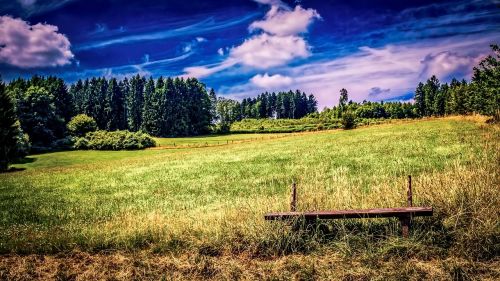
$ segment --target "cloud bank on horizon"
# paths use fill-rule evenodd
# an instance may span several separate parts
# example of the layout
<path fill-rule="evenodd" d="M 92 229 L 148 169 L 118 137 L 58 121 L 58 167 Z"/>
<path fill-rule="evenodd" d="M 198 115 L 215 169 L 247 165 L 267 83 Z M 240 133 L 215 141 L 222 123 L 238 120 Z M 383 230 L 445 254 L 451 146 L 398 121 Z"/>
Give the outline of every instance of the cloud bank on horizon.
<path fill-rule="evenodd" d="M 5 80 L 36 74 L 61 76 L 69 82 L 92 76 L 112 76 L 120 78 L 138 73 L 142 75 L 196 77 L 215 89 L 218 94 L 238 99 L 257 95 L 261 92 L 300 89 L 317 97 L 320 107 L 337 104 L 340 88 L 347 88 L 352 100 L 409 100 L 418 82 L 435 74 L 440 80 L 449 81 L 453 77 L 470 80 L 473 66 L 489 52 L 489 44 L 500 42 L 500 10 L 495 1 L 453 1 L 437 3 L 421 0 L 407 2 L 381 1 L 373 4 L 354 0 L 347 3 L 326 3 L 322 1 L 242 0 L 228 2 L 210 1 L 195 1 L 191 3 L 175 0 L 165 4 L 161 1 L 149 1 L 145 3 L 131 3 L 117 0 L 89 1 L 24 0 L 12 1 L 0 0 L 0 72 Z"/>

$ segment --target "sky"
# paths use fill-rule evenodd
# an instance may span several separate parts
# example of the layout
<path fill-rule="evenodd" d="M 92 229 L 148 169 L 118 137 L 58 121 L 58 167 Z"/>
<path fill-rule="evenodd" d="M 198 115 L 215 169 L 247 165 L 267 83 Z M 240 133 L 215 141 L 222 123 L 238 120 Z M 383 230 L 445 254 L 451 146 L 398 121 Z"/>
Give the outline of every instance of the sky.
<path fill-rule="evenodd" d="M 271 0 L 191 1 L 181 0 L 158 1 L 84 0 L 0 0 L 0 74 L 4 80 L 37 75 L 57 75 L 69 83 L 89 77 L 98 76 L 122 78 L 137 74 L 148 76 L 196 77 L 221 96 L 237 99 L 255 96 L 266 91 L 283 91 L 299 89 L 316 96 L 320 108 L 337 104 L 341 87 L 347 89 L 353 101 L 411 100 L 416 84 L 434 75 L 446 83 L 453 78 L 470 80 L 473 66 L 490 53 L 489 44 L 500 44 L 500 1 L 440 1 L 298 0 L 293 1 Z"/>

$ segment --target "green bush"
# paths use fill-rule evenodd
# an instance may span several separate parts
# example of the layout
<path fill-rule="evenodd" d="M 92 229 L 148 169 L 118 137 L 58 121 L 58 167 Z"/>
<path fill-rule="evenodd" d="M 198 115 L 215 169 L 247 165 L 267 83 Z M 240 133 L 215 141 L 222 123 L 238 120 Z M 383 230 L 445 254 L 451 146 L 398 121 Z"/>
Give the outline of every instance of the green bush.
<path fill-rule="evenodd" d="M 341 123 L 343 128 L 346 129 L 346 130 L 355 128 L 357 124 L 356 123 L 356 118 L 355 114 L 349 111 L 342 113 L 342 118 Z"/>
<path fill-rule="evenodd" d="M 109 131 L 98 130 L 98 131 L 86 133 L 85 137 L 80 137 L 75 140 L 74 149 L 81 149 L 104 150 L 127 150 L 142 149 L 155 146 L 156 144 L 153 138 L 148 134 L 141 132 L 117 131 L 107 132 Z"/>
<path fill-rule="evenodd" d="M 81 137 L 85 136 L 88 132 L 92 132 L 97 130 L 97 124 L 95 120 L 91 117 L 88 116 L 84 114 L 80 114 L 75 116 L 67 123 L 67 128 L 69 132 L 72 136 Z"/>

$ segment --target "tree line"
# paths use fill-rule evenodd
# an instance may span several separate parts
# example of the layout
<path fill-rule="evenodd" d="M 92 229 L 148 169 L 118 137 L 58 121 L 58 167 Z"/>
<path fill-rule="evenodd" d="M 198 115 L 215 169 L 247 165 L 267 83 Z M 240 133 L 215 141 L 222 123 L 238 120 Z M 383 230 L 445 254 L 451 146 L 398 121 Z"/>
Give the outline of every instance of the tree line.
<path fill-rule="evenodd" d="M 496 120 L 500 120 L 500 50 L 498 45 L 491 45 L 493 53 L 482 60 L 478 65 L 473 68 L 473 75 L 471 81 L 452 79 L 450 83 L 441 83 L 435 75 L 432 76 L 424 82 L 420 82 L 415 89 L 413 102 L 375 102 L 365 101 L 358 103 L 348 100 L 348 93 L 346 89 L 340 90 L 340 97 L 338 105 L 331 108 L 326 108 L 317 117 L 341 118 L 346 112 L 358 118 L 413 118 L 433 116 L 458 115 L 464 115 L 476 113 L 491 116 Z"/>
<path fill-rule="evenodd" d="M 44 77 L 35 75 L 29 79 L 18 78 L 3 86 L 3 91 L 13 99 L 15 116 L 19 121 L 19 130 L 28 137 L 34 148 L 47 148 L 64 146 L 68 141 L 67 125 L 73 117 L 83 114 L 93 119 L 96 124 L 96 130 L 114 131 L 123 130 L 134 132 L 141 131 L 154 136 L 163 137 L 191 136 L 215 132 L 227 132 L 229 127 L 224 125 L 226 120 L 234 121 L 252 117 L 259 118 L 300 118 L 316 110 L 316 101 L 313 96 L 299 91 L 294 92 L 264 93 L 255 98 L 244 99 L 241 103 L 234 100 L 236 111 L 230 119 L 224 117 L 227 113 L 224 105 L 225 99 L 217 97 L 213 89 L 207 91 L 206 86 L 195 78 L 148 78 L 137 75 L 119 81 L 115 78 L 96 77 L 79 80 L 68 87 L 62 79 L 54 76 Z"/>
<path fill-rule="evenodd" d="M 71 86 L 69 90 L 70 95 L 73 99 L 75 114 L 85 114 L 95 119 L 98 127 L 103 130 L 112 131 L 116 130 L 143 131 L 152 135 L 162 137 L 196 135 L 209 133 L 212 122 L 212 103 L 214 92 L 207 93 L 205 85 L 194 78 L 166 78 L 160 77 L 155 80 L 151 77 L 147 78 L 137 75 L 130 78 L 126 78 L 120 81 L 114 78 L 108 79 L 102 77 L 80 80 Z"/>
<path fill-rule="evenodd" d="M 29 79 L 16 79 L 7 84 L 0 81 L 0 169 L 4 169 L 9 161 L 17 156 L 26 154 L 30 146 L 59 147 L 61 143 L 68 142 L 67 125 L 74 116 L 84 114 L 92 118 L 99 129 L 108 131 L 125 130 L 136 132 L 141 131 L 156 136 L 177 136 L 196 135 L 214 132 L 227 132 L 234 121 L 250 118 L 287 118 L 298 119 L 303 117 L 316 118 L 347 118 L 349 122 L 354 122 L 355 118 L 415 118 L 420 117 L 478 113 L 491 116 L 500 121 L 500 51 L 498 45 L 492 45 L 493 54 L 482 60 L 473 70 L 473 75 L 470 82 L 453 79 L 450 83 L 442 83 L 434 76 L 417 85 L 414 95 L 414 102 L 375 102 L 365 101 L 358 103 L 349 100 L 347 90 L 342 88 L 338 105 L 331 108 L 325 108 L 321 113 L 317 113 L 317 101 L 313 95 L 307 95 L 299 90 L 274 93 L 263 93 L 256 97 L 243 99 L 241 102 L 216 96 L 213 90 L 207 91 L 206 86 L 194 78 L 148 78 L 137 75 L 120 81 L 114 78 L 95 77 L 90 79 L 80 80 L 68 87 L 63 79 L 51 76 L 47 77 L 34 76 Z"/>
<path fill-rule="evenodd" d="M 276 119 L 299 119 L 317 111 L 317 100 L 312 94 L 308 95 L 300 90 L 292 91 L 285 92 L 271 93 L 265 92 L 253 98 L 245 98 L 240 102 L 235 100 L 219 97 L 216 102 L 215 111 L 216 121 L 218 125 L 217 128 L 219 132 L 227 132 L 231 123 L 245 119 L 275 118 Z"/>

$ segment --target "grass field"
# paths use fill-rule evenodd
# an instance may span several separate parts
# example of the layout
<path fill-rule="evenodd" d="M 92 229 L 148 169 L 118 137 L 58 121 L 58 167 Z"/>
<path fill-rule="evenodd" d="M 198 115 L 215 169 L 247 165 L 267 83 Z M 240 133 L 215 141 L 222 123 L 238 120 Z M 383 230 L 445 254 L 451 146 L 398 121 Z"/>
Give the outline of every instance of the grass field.
<path fill-rule="evenodd" d="M 115 152 L 97 151 L 59 152 L 30 156 L 25 163 L 14 165 L 19 171 L 0 174 L 0 279 L 60 278 L 105 279 L 279 279 L 410 280 L 433 279 L 439 280 L 500 279 L 499 242 L 500 178 L 499 174 L 500 136 L 498 125 L 485 124 L 482 118 L 453 117 L 365 127 L 348 131 L 341 130 L 283 136 L 276 138 L 256 136 L 254 141 L 208 147 Z M 285 224 L 264 222 L 264 212 L 288 210 L 290 183 L 295 180 L 298 185 L 298 210 L 391 207 L 405 206 L 406 176 L 412 174 L 414 182 L 414 205 L 432 205 L 435 209 L 434 217 L 417 219 L 410 239 L 400 239 L 397 220 L 387 219 L 337 221 L 326 224 L 327 231 L 293 231 Z M 182 144 L 251 139 L 251 135 L 229 135 L 220 137 L 174 139 L 160 139 L 160 145 L 169 146 L 171 141 Z"/>
<path fill-rule="evenodd" d="M 284 137 L 289 136 L 289 134 L 258 134 L 251 133 L 247 134 L 238 134 L 218 135 L 214 135 L 195 137 L 173 138 L 155 138 L 157 146 L 164 147 L 198 147 L 211 146 L 232 144 L 253 141 L 262 140 L 266 139 L 266 140 Z"/>

